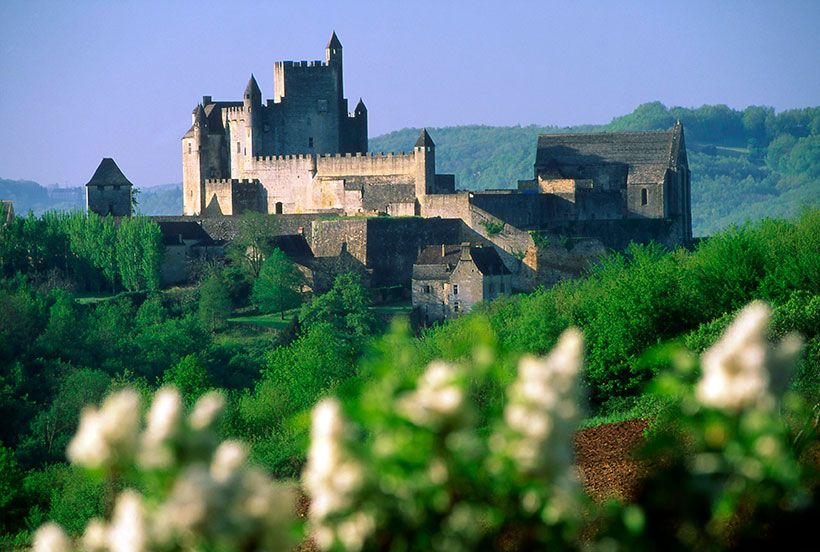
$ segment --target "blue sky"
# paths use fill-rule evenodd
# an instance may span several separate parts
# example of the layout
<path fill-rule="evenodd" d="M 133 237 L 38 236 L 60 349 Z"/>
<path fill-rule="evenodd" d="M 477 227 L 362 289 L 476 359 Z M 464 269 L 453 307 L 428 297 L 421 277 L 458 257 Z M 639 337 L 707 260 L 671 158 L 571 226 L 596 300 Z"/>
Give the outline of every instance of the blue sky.
<path fill-rule="evenodd" d="M 0 178 L 33 179 L 45 184 L 80 185 L 88 180 L 102 157 L 111 156 L 138 187 L 181 181 L 180 138 L 190 125 L 190 112 L 204 94 L 219 99 L 239 99 L 251 72 L 255 73 L 265 98 L 273 97 L 273 60 L 323 59 L 325 43 L 335 28 L 345 49 L 345 92 L 352 105 L 362 96 L 369 109 L 370 136 L 412 126 L 604 123 L 648 100 L 683 106 L 723 103 L 739 109 L 751 104 L 774 106 L 777 110 L 820 105 L 820 1 L 655 1 L 495 2 L 473 1 L 271 2 L 159 2 L 3 0 L 0 4 Z"/>

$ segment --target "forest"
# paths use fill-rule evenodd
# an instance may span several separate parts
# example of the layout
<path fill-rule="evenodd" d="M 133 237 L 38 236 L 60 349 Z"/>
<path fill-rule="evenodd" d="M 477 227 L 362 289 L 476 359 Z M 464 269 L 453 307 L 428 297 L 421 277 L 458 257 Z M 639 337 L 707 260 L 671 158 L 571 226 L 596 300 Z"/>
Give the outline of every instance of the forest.
<path fill-rule="evenodd" d="M 694 250 L 666 251 L 654 245 L 636 246 L 604 259 L 579 280 L 485 304 L 466 317 L 413 334 L 399 319 L 388 325 L 355 275 L 342 274 L 326 294 L 303 295 L 300 274 L 278 250 L 263 250 L 251 220 L 229 252 L 227 263 L 204 267 L 197 287 L 158 290 L 159 231 L 152 221 L 138 217 L 115 225 L 110 218 L 50 214 L 16 219 L 0 229 L 0 410 L 5 422 L 0 430 L 0 526 L 2 547 L 26 546 L 37 527 L 51 519 L 71 535 L 80 535 L 91 518 L 111 514 L 114 493 L 126 484 L 148 493 L 157 482 L 123 472 L 112 479 L 66 462 L 66 449 L 77 430 L 83 405 L 100 404 L 107 395 L 133 389 L 145 404 L 155 392 L 173 384 L 185 410 L 218 389 L 226 410 L 214 430 L 217 439 L 239 439 L 247 444 L 250 461 L 276 480 L 296 481 L 305 466 L 310 439 L 310 412 L 319 401 L 335 395 L 347 414 L 358 416 L 364 427 L 396 428 L 390 401 L 372 400 L 373 393 L 406 393 L 415 380 L 435 382 L 424 370 L 436 362 L 472 363 L 477 371 L 470 379 L 476 412 L 468 419 L 480 436 L 489 431 L 516 373 L 515 366 L 527 355 L 545 355 L 564 342 L 567 328 L 577 328 L 583 333 L 585 364 L 579 384 L 588 405 L 581 423 L 588 426 L 632 418 L 660 418 L 670 409 L 670 400 L 649 392 L 672 373 L 683 349 L 699 353 L 713 346 L 747 302 L 761 300 L 771 307 L 769 338 L 779 341 L 795 331 L 804 337 L 804 351 L 787 386 L 804 404 L 817 404 L 820 391 L 820 210 L 806 208 L 794 221 L 772 220 L 730 228 L 700 241 Z M 231 322 L 248 313 L 270 314 L 281 323 L 268 327 Z M 374 430 L 363 442 L 369 443 L 380 434 Z"/>

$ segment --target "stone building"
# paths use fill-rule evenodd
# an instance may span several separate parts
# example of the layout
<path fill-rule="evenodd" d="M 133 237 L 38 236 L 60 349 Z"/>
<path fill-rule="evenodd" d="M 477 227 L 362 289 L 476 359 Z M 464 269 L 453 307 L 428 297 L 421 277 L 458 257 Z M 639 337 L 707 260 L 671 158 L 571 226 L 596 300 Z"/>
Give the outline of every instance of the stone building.
<path fill-rule="evenodd" d="M 193 221 L 166 221 L 158 220 L 158 224 L 162 233 L 164 249 L 160 275 L 162 285 L 171 285 L 184 283 L 190 280 L 197 262 L 224 258 L 224 242 L 215 240 L 203 229 L 201 225 Z"/>
<path fill-rule="evenodd" d="M 132 183 L 126 178 L 112 158 L 104 158 L 96 170 L 91 179 L 86 185 L 86 199 L 87 211 L 103 216 L 132 216 Z"/>
<path fill-rule="evenodd" d="M 412 306 L 420 322 L 425 324 L 457 317 L 471 310 L 474 305 L 482 301 L 488 301 L 504 295 L 510 295 L 512 291 L 512 279 L 511 272 L 504 263 L 495 248 L 476 246 L 466 242 L 459 245 L 451 245 L 443 244 L 426 247 L 418 255 L 412 269 Z"/>
<path fill-rule="evenodd" d="M 263 103 L 261 91 L 254 76 L 249 79 L 242 101 L 213 101 L 209 95 L 193 111 L 191 129 L 182 137 L 184 215 L 234 215 L 249 210 L 274 214 L 331 212 L 348 215 L 418 215 L 417 197 L 430 193 L 453 191 L 453 175 L 435 175 L 435 145 L 424 130 L 411 153 L 368 154 L 367 110 L 361 98 L 352 113 L 348 113 L 348 100 L 344 98 L 342 45 L 334 32 L 326 47 L 324 61 L 283 61 L 274 63 L 274 98 Z"/>

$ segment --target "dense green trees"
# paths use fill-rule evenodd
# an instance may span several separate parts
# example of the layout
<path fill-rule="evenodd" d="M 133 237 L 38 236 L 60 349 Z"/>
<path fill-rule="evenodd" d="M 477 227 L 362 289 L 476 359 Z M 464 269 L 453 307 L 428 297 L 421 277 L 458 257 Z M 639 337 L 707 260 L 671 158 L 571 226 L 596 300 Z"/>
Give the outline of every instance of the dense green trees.
<path fill-rule="evenodd" d="M 269 252 L 260 267 L 252 288 L 252 300 L 258 304 L 261 311 L 267 313 L 277 312 L 282 313 L 288 309 L 297 307 L 301 302 L 301 286 L 303 279 L 302 274 L 295 265 L 281 250 L 275 248 Z"/>
<path fill-rule="evenodd" d="M 48 212 L 41 217 L 30 216 L 14 218 L 8 225 L 0 225 L 0 275 L 7 278 L 22 272 L 30 281 L 47 283 L 48 288 L 58 284 L 62 287 L 89 290 L 124 288 L 131 291 L 158 289 L 163 251 L 161 232 L 157 224 L 143 217 L 123 218 L 116 222 L 110 217 L 102 218 L 93 214 Z"/>
<path fill-rule="evenodd" d="M 232 310 L 232 303 L 227 286 L 220 272 L 215 271 L 211 271 L 201 283 L 199 291 L 198 314 L 201 323 L 203 327 L 211 331 L 224 327 L 227 319 L 230 315 Z"/>

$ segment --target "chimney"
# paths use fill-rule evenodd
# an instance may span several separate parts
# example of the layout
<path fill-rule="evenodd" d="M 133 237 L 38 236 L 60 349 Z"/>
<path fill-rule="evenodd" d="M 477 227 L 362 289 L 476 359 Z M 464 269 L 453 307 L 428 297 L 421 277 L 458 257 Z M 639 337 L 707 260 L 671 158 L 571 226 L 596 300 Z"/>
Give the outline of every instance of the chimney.
<path fill-rule="evenodd" d="M 462 242 L 461 247 L 461 255 L 460 260 L 471 260 L 471 251 L 470 253 L 471 244 L 468 242 Z"/>

